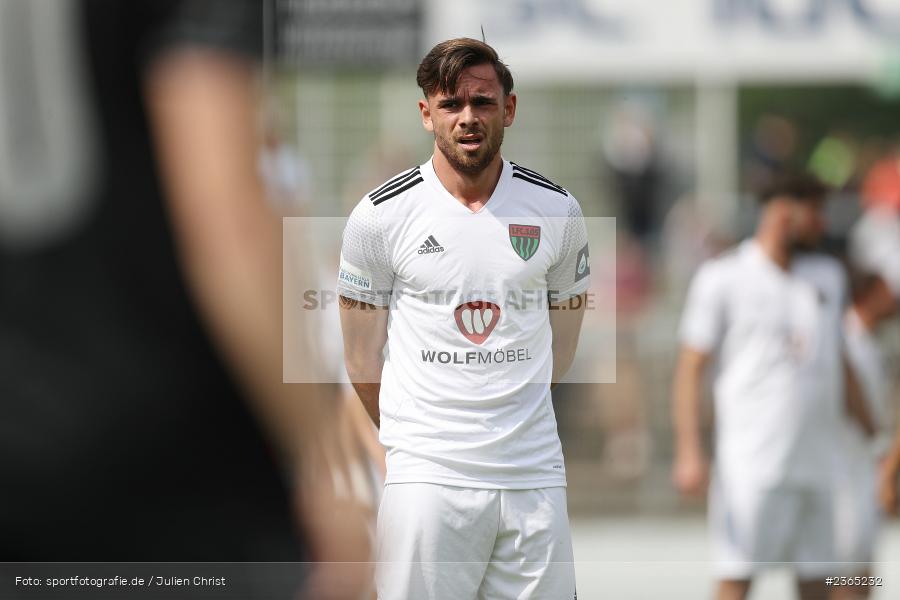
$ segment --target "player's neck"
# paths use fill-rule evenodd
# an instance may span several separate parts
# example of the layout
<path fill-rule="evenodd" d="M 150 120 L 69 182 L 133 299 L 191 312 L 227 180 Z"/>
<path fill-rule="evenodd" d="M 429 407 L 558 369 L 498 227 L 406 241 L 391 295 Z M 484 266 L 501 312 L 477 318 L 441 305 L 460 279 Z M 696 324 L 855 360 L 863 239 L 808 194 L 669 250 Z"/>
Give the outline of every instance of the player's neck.
<path fill-rule="evenodd" d="M 769 231 L 765 229 L 761 229 L 757 231 L 754 239 L 766 256 L 779 267 L 785 271 L 789 270 L 792 257 L 792 252 L 788 244 L 786 244 L 781 236 Z"/>
<path fill-rule="evenodd" d="M 471 210 L 476 211 L 485 205 L 493 193 L 499 181 L 503 166 L 502 159 L 499 152 L 488 166 L 477 174 L 462 173 L 454 168 L 440 151 L 436 147 L 433 157 L 434 170 L 440 182 L 449 193 L 461 203 Z"/>

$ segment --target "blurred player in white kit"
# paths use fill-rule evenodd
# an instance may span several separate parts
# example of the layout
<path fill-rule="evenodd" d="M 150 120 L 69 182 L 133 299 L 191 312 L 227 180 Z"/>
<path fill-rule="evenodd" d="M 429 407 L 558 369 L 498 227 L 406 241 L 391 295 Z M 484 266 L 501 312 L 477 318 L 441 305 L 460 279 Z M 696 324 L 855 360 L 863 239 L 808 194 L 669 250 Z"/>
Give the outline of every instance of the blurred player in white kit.
<path fill-rule="evenodd" d="M 834 546 L 832 487 L 832 447 L 845 404 L 869 432 L 873 427 L 842 355 L 841 329 L 847 293 L 844 271 L 836 259 L 813 253 L 824 232 L 823 206 L 827 190 L 815 179 L 798 173 L 779 176 L 760 196 L 761 210 L 755 236 L 702 266 L 691 284 L 680 329 L 681 349 L 674 382 L 675 460 L 672 479 L 682 493 L 700 497 L 706 492 L 709 468 L 700 433 L 700 421 L 703 374 L 714 364 L 715 463 L 709 487 L 709 513 L 719 600 L 747 598 L 753 577 L 770 566 L 790 565 L 797 576 L 800 595 L 804 600 L 829 596 L 823 578 L 833 574 Z"/>

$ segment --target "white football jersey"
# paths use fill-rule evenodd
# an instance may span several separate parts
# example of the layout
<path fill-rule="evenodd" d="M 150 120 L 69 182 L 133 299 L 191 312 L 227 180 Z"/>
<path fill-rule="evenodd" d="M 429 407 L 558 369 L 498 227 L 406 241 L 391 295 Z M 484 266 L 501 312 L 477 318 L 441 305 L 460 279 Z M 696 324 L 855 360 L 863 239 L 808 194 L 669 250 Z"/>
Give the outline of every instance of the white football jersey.
<path fill-rule="evenodd" d="M 588 289 L 590 270 L 586 229 L 579 204 L 568 192 L 535 172 L 504 160 L 501 176 L 492 196 L 481 210 L 473 213 L 443 188 L 430 160 L 367 194 L 352 212 L 343 235 L 338 291 L 342 296 L 389 308 L 387 347 L 380 394 L 381 440 L 388 452 L 387 483 L 424 482 L 468 487 L 522 489 L 565 485 L 565 470 L 549 388 L 552 359 L 548 304 L 582 294 Z"/>
<path fill-rule="evenodd" d="M 686 347 L 717 354 L 713 388 L 716 422 L 716 473 L 724 479 L 738 478 L 766 485 L 793 483 L 823 487 L 829 485 L 830 458 L 844 401 L 841 328 L 847 281 L 839 261 L 823 255 L 803 254 L 795 256 L 787 272 L 770 260 L 755 241 L 749 239 L 736 248 L 704 264 L 693 280 L 682 319 L 680 338 Z"/>

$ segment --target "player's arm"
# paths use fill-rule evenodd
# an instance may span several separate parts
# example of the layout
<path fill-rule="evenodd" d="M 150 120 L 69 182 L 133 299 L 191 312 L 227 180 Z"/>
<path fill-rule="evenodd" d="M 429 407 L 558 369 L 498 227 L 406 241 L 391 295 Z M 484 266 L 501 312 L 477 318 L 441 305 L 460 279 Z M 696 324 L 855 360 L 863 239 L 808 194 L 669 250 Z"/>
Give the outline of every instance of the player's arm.
<path fill-rule="evenodd" d="M 897 492 L 898 482 L 898 477 L 900 477 L 900 425 L 898 425 L 891 448 L 883 459 L 880 466 L 879 499 L 883 510 L 888 514 L 895 516 L 898 514 L 898 496 Z"/>
<path fill-rule="evenodd" d="M 550 305 L 549 319 L 552 332 L 552 349 L 553 365 L 551 383 L 551 387 L 557 385 L 571 367 L 576 352 L 586 304 L 586 293 L 572 297 L 562 302 Z"/>
<path fill-rule="evenodd" d="M 857 421 L 867 436 L 872 437 L 877 433 L 877 428 L 869 404 L 866 400 L 861 386 L 853 368 L 850 365 L 845 356 L 842 359 L 845 378 L 845 395 L 846 409 L 849 415 Z"/>
<path fill-rule="evenodd" d="M 380 427 L 379 401 L 384 347 L 387 341 L 387 324 L 395 274 L 385 228 L 373 203 L 364 197 L 349 216 L 342 237 L 338 282 L 339 306 L 344 345 L 345 364 L 348 375 L 369 416 L 376 425 Z"/>
<path fill-rule="evenodd" d="M 376 425 L 380 427 L 379 397 L 383 364 L 383 351 L 387 338 L 388 309 L 363 302 L 341 295 L 340 300 L 340 316 L 343 335 L 346 367 L 348 375 L 369 416 Z"/>
<path fill-rule="evenodd" d="M 672 421 L 675 440 L 675 458 L 673 470 L 673 483 L 680 492 L 689 496 L 700 497 L 704 494 L 708 481 L 708 460 L 704 449 L 701 431 L 703 386 L 705 373 L 709 360 L 709 354 L 687 346 L 682 346 L 675 371 L 673 387 Z"/>
<path fill-rule="evenodd" d="M 149 125 L 156 145 L 156 156 L 179 266 L 200 317 L 221 358 L 242 389 L 249 406 L 295 480 L 293 502 L 311 558 L 320 561 L 306 578 L 310 586 L 343 590 L 326 597 L 357 597 L 368 587 L 370 550 L 368 527 L 371 511 L 359 498 L 350 449 L 344 447 L 337 431 L 335 385 L 284 385 L 283 380 L 283 348 L 294 347 L 308 363 L 315 363 L 304 327 L 282 327 L 282 286 L 297 285 L 293 278 L 282 279 L 282 229 L 280 219 L 269 210 L 257 168 L 259 103 L 257 36 L 261 29 L 261 9 L 254 0 L 159 2 L 159 31 L 147 45 L 142 78 Z M 287 272 L 311 276 L 309 264 Z M 322 381 L 314 371 L 307 381 Z"/>
<path fill-rule="evenodd" d="M 267 209 L 262 184 L 256 172 L 257 141 L 255 127 L 259 108 L 253 66 L 225 53 L 202 49 L 172 49 L 154 63 L 148 74 L 146 86 L 149 108 L 180 264 L 197 307 L 220 352 L 247 391 L 259 417 L 289 461 L 299 457 L 309 426 L 315 426 L 322 391 L 309 387 L 287 386 L 282 383 L 281 228 L 279 220 Z"/>
<path fill-rule="evenodd" d="M 551 387 L 556 386 L 569 370 L 574 360 L 587 303 L 587 291 L 590 286 L 590 259 L 587 229 L 580 205 L 574 197 L 568 196 L 568 209 L 563 236 L 565 241 L 560 255 L 547 274 L 549 310 L 549 319 L 552 336 L 552 360 Z"/>
<path fill-rule="evenodd" d="M 223 359 L 247 393 L 250 406 L 292 472 L 298 476 L 295 503 L 314 559 L 321 561 L 308 580 L 328 588 L 340 583 L 348 590 L 364 590 L 369 576 L 366 561 L 370 560 L 367 523 L 371 511 L 356 499 L 347 448 L 342 448 L 336 430 L 334 385 L 287 385 L 282 382 L 282 254 L 280 221 L 268 209 L 256 168 L 256 126 L 258 115 L 255 75 L 250 65 L 221 52 L 178 48 L 157 59 L 146 78 L 146 94 L 180 265 L 199 313 Z M 305 332 L 287 327 L 310 362 L 315 358 L 302 341 Z"/>
<path fill-rule="evenodd" d="M 708 263 L 701 267 L 691 284 L 686 301 L 680 329 L 681 345 L 674 375 L 672 394 L 672 420 L 674 439 L 673 483 L 680 492 L 690 497 L 702 497 L 708 485 L 709 463 L 702 439 L 702 412 L 705 375 L 712 356 L 719 344 L 725 328 L 725 308 L 729 283 L 722 270 L 713 263 Z"/>

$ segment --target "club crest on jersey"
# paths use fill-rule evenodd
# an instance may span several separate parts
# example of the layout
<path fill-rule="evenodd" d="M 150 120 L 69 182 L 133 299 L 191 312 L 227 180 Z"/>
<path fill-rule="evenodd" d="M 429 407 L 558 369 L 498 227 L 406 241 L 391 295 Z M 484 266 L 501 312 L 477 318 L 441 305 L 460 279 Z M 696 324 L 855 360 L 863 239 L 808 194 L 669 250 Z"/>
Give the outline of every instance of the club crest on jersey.
<path fill-rule="evenodd" d="M 509 224 L 509 237 L 513 248 L 516 252 L 523 260 L 528 261 L 536 252 L 539 246 L 541 237 L 541 230 L 540 226 Z"/>
<path fill-rule="evenodd" d="M 459 305 L 454 312 L 455 321 L 459 330 L 469 341 L 480 345 L 488 338 L 498 322 L 500 317 L 500 307 L 493 303 L 486 301 L 474 301 Z"/>

